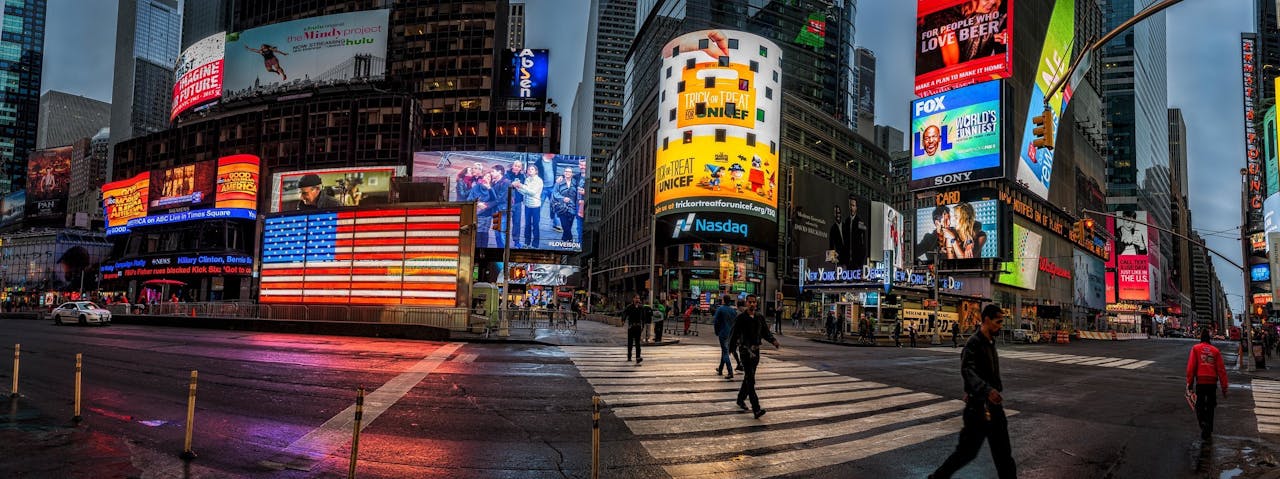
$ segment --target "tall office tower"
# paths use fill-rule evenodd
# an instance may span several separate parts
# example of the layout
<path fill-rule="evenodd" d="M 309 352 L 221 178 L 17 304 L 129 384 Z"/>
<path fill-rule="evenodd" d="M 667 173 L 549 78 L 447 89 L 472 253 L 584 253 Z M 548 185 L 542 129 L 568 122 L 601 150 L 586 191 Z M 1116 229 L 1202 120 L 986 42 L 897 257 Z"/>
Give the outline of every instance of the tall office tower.
<path fill-rule="evenodd" d="M 904 133 L 900 130 L 891 126 L 883 125 L 874 125 L 874 141 L 876 145 L 887 152 L 892 153 L 900 151 L 905 151 Z"/>
<path fill-rule="evenodd" d="M 875 54 L 869 49 L 857 47 L 855 58 L 855 68 L 857 80 L 857 88 L 856 92 L 857 106 L 856 119 L 853 130 L 870 139 L 875 133 L 875 93 L 876 59 Z"/>
<path fill-rule="evenodd" d="M 174 75 L 173 69 L 179 51 L 182 23 L 177 0 L 122 0 L 119 7 L 117 25 L 110 132 L 112 146 L 129 138 L 168 129 Z"/>
<path fill-rule="evenodd" d="M 514 1 L 509 5 L 508 12 L 508 23 L 507 30 L 508 34 L 507 43 L 507 48 L 514 49 L 524 48 L 525 28 L 525 4 L 522 2 Z"/>
<path fill-rule="evenodd" d="M 1167 228 L 1172 226 L 1170 209 L 1169 160 L 1165 18 L 1163 12 L 1139 23 L 1104 46 L 1100 65 L 1102 69 L 1102 93 L 1112 146 L 1107 178 L 1108 208 L 1112 211 L 1147 211 L 1150 223 Z M 1112 29 L 1156 1 L 1152 0 L 1107 0 L 1105 10 L 1105 29 Z M 1157 288 L 1165 283 L 1167 268 L 1172 256 L 1173 241 L 1159 241 L 1161 270 L 1151 281 Z M 1164 304 L 1164 298 L 1152 297 L 1150 302 Z"/>
<path fill-rule="evenodd" d="M 3 169 L 0 179 L 0 192 L 5 194 L 25 187 L 28 152 L 35 148 L 37 139 L 46 7 L 46 0 L 15 0 L 6 1 L 0 13 L 3 24 L 0 40 L 0 117 L 0 165 Z"/>
<path fill-rule="evenodd" d="M 36 148 L 42 148 L 69 145 L 78 140 L 90 137 L 108 125 L 110 120 L 110 104 L 82 96 L 51 90 L 40 96 L 40 112 Z"/>
<path fill-rule="evenodd" d="M 68 226 L 84 228 L 96 226 L 100 228 L 103 217 L 103 206 L 101 202 L 101 187 L 106 181 L 106 168 L 109 161 L 107 155 L 109 148 L 109 129 L 103 125 L 92 137 L 82 138 L 74 142 L 71 159 L 71 171 L 76 173 L 71 175 L 68 194 L 68 206 L 67 210 Z"/>
<path fill-rule="evenodd" d="M 181 49 L 184 50 L 198 41 L 212 35 L 229 30 L 233 4 L 232 0 L 199 0 L 184 2 L 182 11 Z"/>
<path fill-rule="evenodd" d="M 1256 73 L 1259 87 L 1255 99 L 1260 109 L 1264 110 L 1275 103 L 1275 89 L 1274 80 L 1280 76 L 1280 26 L 1277 21 L 1277 2 L 1268 0 L 1259 0 L 1255 2 L 1255 29 L 1257 41 L 1256 48 L 1257 68 Z"/>
<path fill-rule="evenodd" d="M 622 131 L 626 65 L 625 56 L 635 36 L 636 0 L 592 0 L 590 27 L 587 38 L 583 77 L 580 86 L 582 93 L 575 106 L 573 137 L 574 153 L 590 157 L 590 184 L 585 216 L 588 227 L 598 224 L 602 210 L 601 192 L 605 182 L 605 164 L 609 154 L 613 151 Z"/>
<path fill-rule="evenodd" d="M 1192 225 L 1188 196 L 1188 167 L 1186 125 L 1180 109 L 1168 109 L 1170 166 L 1170 192 L 1172 229 L 1179 234 L 1189 237 Z M 1192 279 L 1191 248 L 1189 241 L 1175 238 L 1174 252 L 1170 272 L 1170 284 L 1178 290 L 1178 306 L 1184 311 L 1191 310 Z M 1209 318 L 1199 318 L 1198 321 L 1208 322 Z"/>

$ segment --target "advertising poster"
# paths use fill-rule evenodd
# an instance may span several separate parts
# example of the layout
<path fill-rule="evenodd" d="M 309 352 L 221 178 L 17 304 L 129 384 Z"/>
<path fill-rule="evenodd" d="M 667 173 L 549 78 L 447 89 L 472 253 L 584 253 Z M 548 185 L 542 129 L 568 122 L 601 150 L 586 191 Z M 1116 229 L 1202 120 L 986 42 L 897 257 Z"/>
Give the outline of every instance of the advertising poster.
<path fill-rule="evenodd" d="M 915 252 L 918 260 L 927 262 L 932 261 L 927 252 L 937 251 L 940 258 L 947 260 L 1001 257 L 999 236 L 1001 229 L 998 222 L 1000 217 L 1000 204 L 998 200 L 981 200 L 979 201 L 963 201 L 958 203 L 918 209 L 916 214 L 917 222 L 916 228 L 917 234 Z"/>
<path fill-rule="evenodd" d="M 1159 254 L 1158 249 L 1151 247 L 1149 227 L 1142 223 L 1147 223 L 1147 213 L 1143 211 L 1124 211 L 1120 213 L 1123 217 L 1109 222 L 1114 225 L 1113 235 L 1117 238 L 1115 250 L 1115 265 L 1117 277 L 1119 300 L 1147 301 L 1151 299 L 1150 275 L 1152 266 L 1150 256 Z"/>
<path fill-rule="evenodd" d="M 148 212 L 152 214 L 171 212 L 178 210 L 209 208 L 213 203 L 216 174 L 216 162 L 211 160 L 151 172 Z"/>
<path fill-rule="evenodd" d="M 1276 118 L 1277 109 L 1273 104 L 1265 113 L 1263 124 L 1265 134 L 1263 149 L 1265 163 L 1264 168 L 1266 178 L 1265 183 L 1265 195 L 1269 197 L 1280 192 L 1280 155 L 1280 151 L 1277 147 L 1277 135 L 1280 131 L 1280 127 L 1277 123 Z M 1280 78 L 1276 78 L 1273 85 L 1280 86 Z"/>
<path fill-rule="evenodd" d="M 580 268 L 576 266 L 553 264 L 527 263 L 512 263 L 510 267 L 511 278 L 508 280 L 509 284 L 519 284 L 549 286 L 562 286 L 571 283 L 570 278 L 579 273 Z M 503 282 L 504 267 L 502 262 L 496 262 L 481 280 L 495 284 Z"/>
<path fill-rule="evenodd" d="M 1021 146 L 1016 174 L 1017 182 L 1042 198 L 1047 199 L 1053 167 L 1053 149 L 1034 149 L 1033 117 L 1043 114 L 1045 102 L 1045 92 L 1064 74 L 1072 59 L 1074 39 L 1074 0 L 1060 0 L 1055 3 L 1034 80 L 1031 98 L 1020 142 Z M 1050 98 L 1048 104 L 1053 113 L 1053 125 L 1046 125 L 1056 133 L 1059 121 L 1071 97 L 1070 86 L 1064 86 Z"/>
<path fill-rule="evenodd" d="M 663 74 L 656 148 L 654 209 L 661 226 L 673 231 L 673 235 L 658 234 L 667 243 L 685 243 L 697 241 L 765 245 L 776 243 L 778 150 L 781 119 L 780 47 L 757 35 L 727 30 L 705 30 L 679 36 L 663 47 Z"/>
<path fill-rule="evenodd" d="M 6 226 L 20 222 L 24 216 L 26 203 L 26 190 L 18 190 L 3 197 L 3 209 L 0 213 L 0 226 Z"/>
<path fill-rule="evenodd" d="M 457 298 L 461 251 L 470 251 L 471 245 L 462 243 L 460 217 L 464 211 L 457 207 L 353 209 L 325 212 L 289 212 L 264 219 L 263 228 L 259 302 L 274 304 L 351 304 L 456 307 L 464 303 Z"/>
<path fill-rule="evenodd" d="M 225 47 L 225 32 L 219 32 L 196 42 L 181 53 L 175 67 L 175 83 L 173 89 L 170 122 L 179 114 L 191 108 L 219 98 L 222 93 L 223 67 L 223 58 Z"/>
<path fill-rule="evenodd" d="M 1269 282 L 1271 277 L 1269 265 L 1264 263 L 1262 264 L 1255 264 L 1250 266 L 1250 277 L 1251 281 L 1260 282 Z"/>
<path fill-rule="evenodd" d="M 1256 35 L 1251 33 L 1242 33 L 1241 39 L 1242 78 L 1243 86 L 1243 109 L 1246 173 L 1246 183 L 1248 187 L 1247 200 L 1245 204 L 1246 227 L 1251 230 L 1256 230 L 1262 227 L 1263 219 L 1263 186 L 1261 150 L 1256 125 L 1257 112 L 1254 100 L 1257 88 L 1255 75 L 1257 62 L 1255 56 Z"/>
<path fill-rule="evenodd" d="M 1043 240 L 1042 236 L 1015 222 L 1013 226 L 1013 256 L 1011 261 L 1003 262 L 1001 266 L 1003 272 L 999 274 L 996 280 L 998 283 L 1023 289 L 1035 290 L 1039 271 L 1040 250 Z"/>
<path fill-rule="evenodd" d="M 872 219 L 871 248 L 870 257 L 874 259 L 883 260 L 885 252 L 891 251 L 893 255 L 895 268 L 900 269 L 904 267 L 905 241 L 903 226 L 903 219 L 900 213 L 887 204 L 876 202 L 871 203 Z"/>
<path fill-rule="evenodd" d="M 1105 288 L 1104 284 L 1105 270 L 1104 262 L 1084 251 L 1077 249 L 1073 249 L 1073 282 L 1075 305 L 1102 311 L 1106 305 Z"/>
<path fill-rule="evenodd" d="M 1003 176 L 1001 164 L 1001 81 L 990 81 L 915 100 L 912 104 L 912 146 L 911 188 L 918 189 L 969 182 Z"/>
<path fill-rule="evenodd" d="M 130 178 L 105 184 L 102 188 L 102 197 L 106 227 L 106 234 L 111 235 L 127 232 L 127 224 L 129 220 L 146 217 L 148 209 L 151 177 L 150 172 L 144 172 Z"/>
<path fill-rule="evenodd" d="M 875 235 L 873 206 L 871 202 L 851 194 L 846 190 L 825 179 L 804 171 L 796 171 L 793 198 L 795 207 L 789 232 L 792 258 L 805 258 L 810 269 L 842 267 L 846 269 L 859 269 L 866 265 L 869 259 L 881 259 L 880 255 L 873 253 Z"/>
<path fill-rule="evenodd" d="M 270 212 L 323 209 L 390 204 L 391 178 L 406 175 L 406 168 L 402 166 L 370 166 L 364 167 L 304 170 L 275 173 L 272 177 Z"/>
<path fill-rule="evenodd" d="M 452 179 L 453 186 L 449 193 L 449 201 L 476 202 L 477 248 L 503 248 L 507 244 L 505 220 L 509 218 L 510 244 L 513 249 L 577 252 L 581 250 L 588 164 L 585 156 L 510 152 L 457 151 L 453 152 L 418 152 L 414 154 L 413 177 L 447 177 Z"/>
<path fill-rule="evenodd" d="M 328 15 L 284 22 L 226 34 L 225 40 L 223 97 L 232 99 L 335 82 L 348 82 L 362 78 L 381 77 L 385 71 L 389 10 L 383 9 Z"/>
<path fill-rule="evenodd" d="M 256 155 L 242 154 L 219 158 L 218 163 L 216 186 L 216 208 L 236 208 L 257 210 L 257 205 L 260 170 L 260 160 Z"/>
<path fill-rule="evenodd" d="M 920 97 L 932 95 L 974 83 L 1013 76 L 1011 56 L 1013 0 L 917 0 L 915 96 Z"/>
<path fill-rule="evenodd" d="M 546 100 L 549 63 L 549 51 L 545 49 L 509 49 L 504 52 L 503 77 L 506 84 L 505 94 L 507 98 L 530 100 Z"/>
<path fill-rule="evenodd" d="M 28 184 L 26 198 L 25 217 L 29 219 L 54 219 L 61 221 L 65 218 L 68 199 L 72 146 L 65 146 L 34 151 L 30 153 L 27 168 L 27 178 Z"/>

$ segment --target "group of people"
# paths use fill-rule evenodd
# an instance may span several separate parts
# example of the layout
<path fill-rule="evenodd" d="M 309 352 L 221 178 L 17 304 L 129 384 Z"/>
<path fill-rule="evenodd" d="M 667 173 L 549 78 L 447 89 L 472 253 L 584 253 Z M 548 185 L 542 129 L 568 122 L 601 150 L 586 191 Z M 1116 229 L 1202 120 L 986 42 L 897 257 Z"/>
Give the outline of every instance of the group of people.
<path fill-rule="evenodd" d="M 498 162 L 487 168 L 478 162 L 459 171 L 455 182 L 456 198 L 460 201 L 475 201 L 478 229 L 477 244 L 486 247 L 503 247 L 506 243 L 504 221 L 510 221 L 512 247 L 518 248 L 534 248 L 540 244 L 542 211 L 546 205 L 548 219 L 552 222 L 552 229 L 561 233 L 560 241 L 574 242 L 574 225 L 583 215 L 585 189 L 581 172 L 585 173 L 585 160 L 576 167 L 564 166 L 551 184 L 546 184 L 537 164 L 515 161 L 507 165 Z M 502 226 L 495 229 L 494 224 Z M 508 200 L 511 206 L 508 212 Z"/>

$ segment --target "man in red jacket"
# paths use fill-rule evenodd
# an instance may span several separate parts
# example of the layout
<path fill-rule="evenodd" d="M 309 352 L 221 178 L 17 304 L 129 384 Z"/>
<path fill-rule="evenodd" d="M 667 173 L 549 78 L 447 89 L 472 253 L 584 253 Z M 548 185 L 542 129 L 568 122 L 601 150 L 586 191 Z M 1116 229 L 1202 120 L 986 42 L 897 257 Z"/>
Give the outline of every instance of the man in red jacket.
<path fill-rule="evenodd" d="M 1211 337 L 1209 329 L 1202 329 L 1201 334 L 1201 342 L 1193 347 L 1188 360 L 1186 374 L 1187 387 L 1190 392 L 1194 386 L 1197 397 L 1195 408 L 1201 432 L 1202 439 L 1209 440 L 1212 434 L 1216 404 L 1216 387 L 1220 387 L 1225 399 L 1227 392 L 1228 384 L 1225 366 L 1221 352 L 1210 343 Z"/>

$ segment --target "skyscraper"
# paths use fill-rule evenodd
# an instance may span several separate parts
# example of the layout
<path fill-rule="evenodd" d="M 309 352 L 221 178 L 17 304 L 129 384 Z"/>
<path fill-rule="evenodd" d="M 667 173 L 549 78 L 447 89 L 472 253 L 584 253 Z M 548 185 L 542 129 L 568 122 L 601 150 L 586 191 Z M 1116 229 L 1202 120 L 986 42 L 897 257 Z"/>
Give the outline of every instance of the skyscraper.
<path fill-rule="evenodd" d="M 904 134 L 901 130 L 887 125 L 874 125 L 874 135 L 873 139 L 876 145 L 890 153 L 901 151 L 905 151 Z"/>
<path fill-rule="evenodd" d="M 43 148 L 68 145 L 78 140 L 92 136 L 109 124 L 110 118 L 110 104 L 81 96 L 50 90 L 40 97 L 40 109 L 39 124 L 36 147 Z"/>
<path fill-rule="evenodd" d="M 574 121 L 577 126 L 573 130 L 575 150 L 571 153 L 590 156 L 590 184 L 585 216 L 587 225 L 597 225 L 601 214 L 601 193 L 605 180 L 605 162 L 617 143 L 622 131 L 626 65 L 625 55 L 635 36 L 636 0 L 592 0 L 590 27 L 587 38 L 582 85 L 581 105 L 575 105 Z"/>
<path fill-rule="evenodd" d="M 1184 236 L 1189 236 L 1191 232 L 1191 213 L 1188 200 L 1188 167 L 1186 126 L 1180 109 L 1168 109 L 1168 142 L 1169 146 L 1171 217 L 1173 231 Z M 1184 311 L 1192 310 L 1192 254 L 1190 242 L 1180 239 L 1173 239 L 1174 244 L 1170 273 L 1170 282 L 1180 293 L 1178 301 Z M 1199 318 L 1206 323 L 1208 318 Z"/>
<path fill-rule="evenodd" d="M 45 0 L 15 0 L 5 2 L 0 18 L 4 20 L 0 39 L 0 94 L 0 132 L 0 165 L 3 169 L 0 179 L 0 193 L 7 193 L 25 187 L 28 152 L 35 147 L 37 138 L 46 6 Z"/>
<path fill-rule="evenodd" d="M 875 54 L 869 49 L 857 47 L 855 58 L 855 69 L 857 76 L 856 103 L 857 109 L 853 130 L 866 137 L 872 137 L 875 133 L 875 93 L 876 59 Z"/>
<path fill-rule="evenodd" d="M 179 51 L 182 23 L 177 0 L 122 0 L 118 11 L 110 132 L 112 145 L 129 138 L 168 129 L 174 75 L 173 68 Z"/>
<path fill-rule="evenodd" d="M 231 17 L 232 0 L 202 0 L 187 2 L 183 5 L 181 39 L 181 49 L 185 49 L 200 40 L 214 34 L 228 30 Z"/>
<path fill-rule="evenodd" d="M 507 48 L 516 49 L 524 47 L 525 27 L 525 6 L 524 2 L 514 1 L 509 4 Z"/>
<path fill-rule="evenodd" d="M 1256 55 L 1257 57 L 1258 93 L 1255 100 L 1260 108 L 1264 110 L 1275 103 L 1275 90 L 1274 79 L 1280 75 L 1280 26 L 1277 21 L 1277 4 L 1273 1 L 1255 1 L 1255 31 L 1257 35 Z"/>

